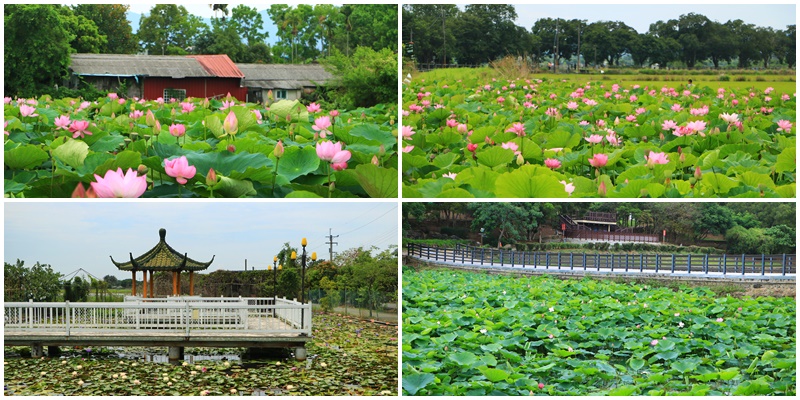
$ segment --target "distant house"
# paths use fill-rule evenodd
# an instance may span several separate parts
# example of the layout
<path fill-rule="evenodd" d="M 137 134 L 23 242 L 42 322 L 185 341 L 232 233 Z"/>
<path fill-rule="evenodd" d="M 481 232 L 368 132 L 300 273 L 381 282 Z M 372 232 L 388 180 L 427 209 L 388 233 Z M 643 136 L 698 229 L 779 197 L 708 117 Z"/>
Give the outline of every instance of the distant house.
<path fill-rule="evenodd" d="M 166 99 L 174 98 L 181 100 L 187 97 L 207 98 L 222 97 L 229 93 L 240 101 L 245 101 L 247 92 L 243 84 L 244 75 L 230 59 L 227 55 L 155 56 L 151 55 L 91 54 L 72 54 L 71 59 L 70 87 L 76 88 L 82 80 L 93 85 L 100 90 L 120 91 L 126 88 L 125 93 L 118 93 L 127 97 L 137 97 L 147 100 L 154 100 L 160 97 Z"/>
<path fill-rule="evenodd" d="M 247 102 L 263 102 L 270 90 L 272 91 L 274 100 L 286 99 L 290 100 L 299 99 L 303 93 L 312 93 L 318 85 L 322 85 L 333 79 L 333 75 L 326 71 L 321 65 L 311 64 L 306 65 L 286 64 L 255 64 L 237 63 L 237 67 L 244 73 L 244 84 L 247 88 Z"/>

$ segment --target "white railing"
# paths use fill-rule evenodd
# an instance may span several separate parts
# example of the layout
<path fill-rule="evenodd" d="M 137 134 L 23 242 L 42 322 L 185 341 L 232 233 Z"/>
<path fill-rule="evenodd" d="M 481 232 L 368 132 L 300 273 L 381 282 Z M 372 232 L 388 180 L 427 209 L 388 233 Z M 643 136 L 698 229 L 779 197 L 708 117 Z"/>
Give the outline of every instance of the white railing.
<path fill-rule="evenodd" d="M 298 334 L 311 335 L 311 303 L 303 304 L 286 299 L 242 298 L 235 302 L 207 301 L 196 298 L 187 298 L 191 301 L 178 301 L 174 297 L 171 301 L 159 301 L 163 299 L 147 299 L 143 301 L 127 301 L 123 303 L 96 303 L 20 302 L 4 303 L 4 330 L 9 333 L 14 331 L 63 333 L 67 336 L 77 333 L 115 333 L 136 332 L 141 333 L 145 330 L 156 330 L 160 333 L 184 333 L 187 337 L 194 333 L 218 332 L 222 334 L 251 333 L 278 334 Z"/>

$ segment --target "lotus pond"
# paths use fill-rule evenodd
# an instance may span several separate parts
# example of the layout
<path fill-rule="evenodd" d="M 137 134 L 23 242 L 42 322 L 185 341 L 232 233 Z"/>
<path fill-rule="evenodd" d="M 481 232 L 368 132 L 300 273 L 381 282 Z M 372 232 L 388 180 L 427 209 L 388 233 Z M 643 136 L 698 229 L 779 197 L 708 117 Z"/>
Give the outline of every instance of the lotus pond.
<path fill-rule="evenodd" d="M 361 321 L 333 314 L 318 314 L 313 317 L 315 339 L 307 346 L 309 357 L 306 361 L 297 361 L 290 357 L 271 359 L 240 361 L 235 357 L 225 360 L 221 355 L 237 349 L 191 349 L 192 352 L 211 355 L 195 356 L 193 361 L 174 365 L 163 362 L 148 362 L 149 357 L 134 359 L 116 354 L 116 350 L 100 349 L 68 351 L 60 358 L 31 359 L 5 356 L 4 361 L 4 395 L 293 395 L 397 395 L 398 380 L 397 363 L 397 327 Z M 166 348 L 161 348 L 161 354 L 166 354 Z M 131 349 L 120 349 L 129 353 Z"/>
<path fill-rule="evenodd" d="M 796 93 L 779 93 L 771 87 L 760 89 L 685 87 L 678 83 L 645 85 L 621 85 L 603 81 L 579 83 L 555 79 L 501 79 L 472 76 L 467 78 L 426 80 L 423 75 L 405 83 L 403 90 L 403 197 L 501 197 L 505 198 L 602 197 L 630 198 L 649 197 L 796 197 Z"/>
<path fill-rule="evenodd" d="M 668 288 L 594 280 L 562 280 L 551 277 L 514 277 L 454 271 L 426 270 L 421 272 L 403 271 L 403 335 L 402 344 L 403 394 L 415 395 L 796 395 L 796 307 L 794 298 L 758 297 L 718 297 L 708 287 L 682 288 L 677 292 Z"/>
<path fill-rule="evenodd" d="M 5 197 L 350 197 L 397 197 L 397 144 L 396 107 L 383 105 L 347 111 L 323 110 L 316 104 L 305 106 L 296 101 L 283 100 L 266 105 L 239 102 L 231 98 L 175 101 L 126 99 L 111 95 L 92 101 L 77 99 L 5 99 L 4 186 Z"/>

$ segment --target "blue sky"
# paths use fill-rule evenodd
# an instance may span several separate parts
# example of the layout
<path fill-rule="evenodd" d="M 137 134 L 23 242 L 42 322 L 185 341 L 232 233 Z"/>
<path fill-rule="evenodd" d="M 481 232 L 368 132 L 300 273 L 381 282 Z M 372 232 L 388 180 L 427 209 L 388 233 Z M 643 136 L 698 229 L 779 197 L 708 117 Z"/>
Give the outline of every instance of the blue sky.
<path fill-rule="evenodd" d="M 201 262 L 216 257 L 208 272 L 219 269 L 242 270 L 246 258 L 249 266 L 264 270 L 286 241 L 299 248 L 302 237 L 308 238 L 308 252 L 316 251 L 320 259 L 328 259 L 327 233 L 333 227 L 333 235 L 339 235 L 334 253 L 361 246 L 368 248 L 373 245 L 383 250 L 398 242 L 398 202 L 321 202 L 252 201 L 177 202 L 151 201 L 121 202 L 5 202 L 4 207 L 4 261 L 12 263 L 19 259 L 29 266 L 39 262 L 51 265 L 55 271 L 67 274 L 81 268 L 98 277 L 111 274 L 124 279 L 130 275 L 117 270 L 110 260 L 109 255 L 118 261 L 127 260 L 129 251 L 136 257 L 153 247 L 159 240 L 158 229 L 167 229 L 167 244 Z"/>
<path fill-rule="evenodd" d="M 586 19 L 589 23 L 599 21 L 621 21 L 634 28 L 640 33 L 647 32 L 650 24 L 661 20 L 678 19 L 680 15 L 691 13 L 703 14 L 710 19 L 723 23 L 729 20 L 741 19 L 746 23 L 751 23 L 757 26 L 768 26 L 777 29 L 784 29 L 788 25 L 796 23 L 796 6 L 792 3 L 780 4 L 677 4 L 681 2 L 666 4 L 598 4 L 539 4 L 515 5 L 518 16 L 516 23 L 521 26 L 530 29 L 538 18 Z"/>

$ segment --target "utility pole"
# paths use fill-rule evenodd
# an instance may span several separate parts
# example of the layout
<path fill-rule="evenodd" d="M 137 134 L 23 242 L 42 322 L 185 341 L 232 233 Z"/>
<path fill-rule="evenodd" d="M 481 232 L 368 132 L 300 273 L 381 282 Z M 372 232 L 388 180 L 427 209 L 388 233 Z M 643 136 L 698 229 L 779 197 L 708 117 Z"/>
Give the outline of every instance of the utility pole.
<path fill-rule="evenodd" d="M 559 34 L 558 27 L 559 20 L 557 17 L 556 24 L 555 36 L 554 51 L 554 73 L 558 73 L 559 49 L 558 51 L 558 32 Z"/>
<path fill-rule="evenodd" d="M 329 244 L 329 252 L 330 256 L 329 260 L 332 264 L 333 256 L 333 244 L 338 245 L 338 242 L 334 242 L 333 239 L 339 237 L 339 235 L 332 235 L 332 230 L 333 229 L 329 228 L 329 235 L 327 236 L 329 240 L 326 244 Z"/>

